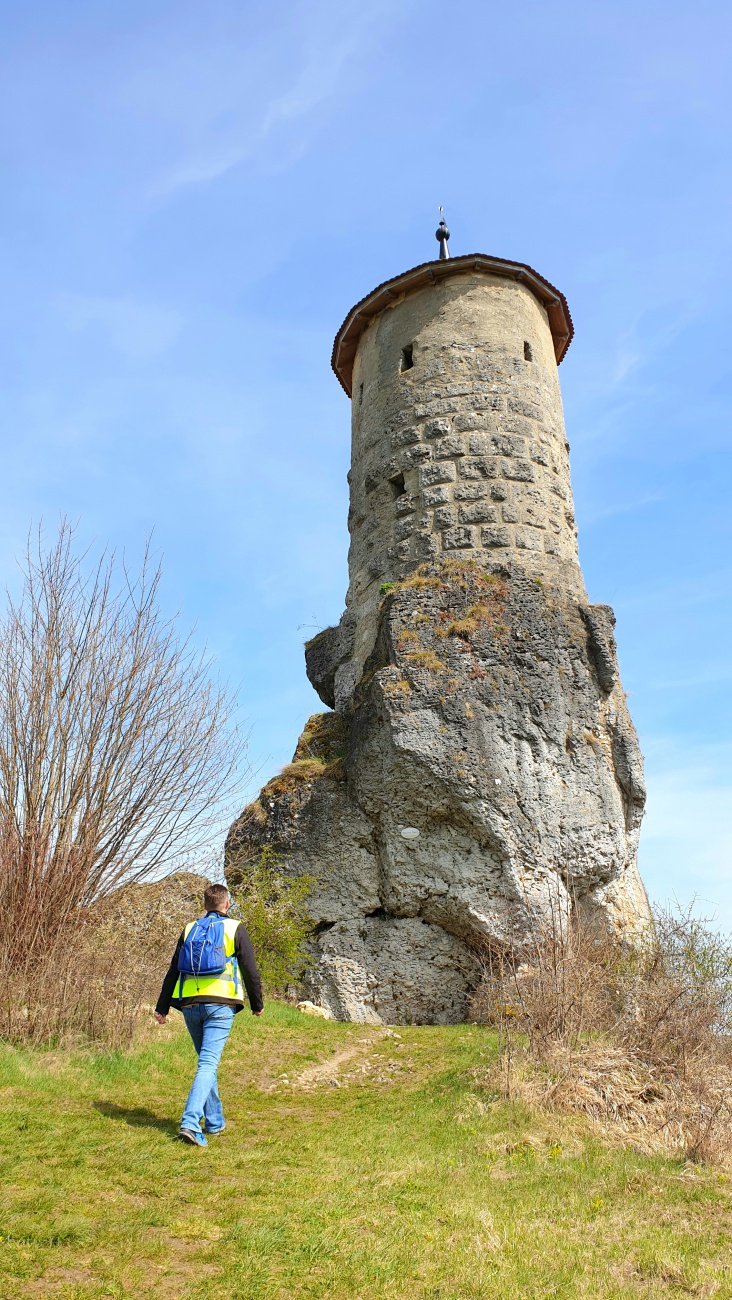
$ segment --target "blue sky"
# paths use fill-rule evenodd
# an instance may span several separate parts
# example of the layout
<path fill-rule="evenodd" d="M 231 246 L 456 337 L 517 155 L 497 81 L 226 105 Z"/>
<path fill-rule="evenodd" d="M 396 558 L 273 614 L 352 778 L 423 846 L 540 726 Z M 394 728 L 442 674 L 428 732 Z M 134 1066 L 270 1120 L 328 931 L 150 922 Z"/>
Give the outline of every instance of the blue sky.
<path fill-rule="evenodd" d="M 591 599 L 615 607 L 623 677 L 646 759 L 650 792 L 640 863 L 654 899 L 699 897 L 732 926 L 732 560 L 729 486 L 732 467 L 732 293 L 730 7 L 721 1 L 492 4 L 489 0 L 369 0 L 349 6 L 329 0 L 124 0 L 5 2 L 0 60 L 0 392 L 3 472 L 0 476 L 0 577 L 9 582 L 30 521 L 78 518 L 80 538 L 138 552 L 151 529 L 165 563 L 165 604 L 183 613 L 240 691 L 242 713 L 251 727 L 250 756 L 262 780 L 289 759 L 305 717 L 320 706 L 304 675 L 302 640 L 340 616 L 346 585 L 349 408 L 328 366 L 333 335 L 350 306 L 378 282 L 436 254 L 436 206 L 444 203 L 455 253 L 480 251 L 528 262 L 566 292 L 577 331 L 561 371 L 583 566 Z"/>

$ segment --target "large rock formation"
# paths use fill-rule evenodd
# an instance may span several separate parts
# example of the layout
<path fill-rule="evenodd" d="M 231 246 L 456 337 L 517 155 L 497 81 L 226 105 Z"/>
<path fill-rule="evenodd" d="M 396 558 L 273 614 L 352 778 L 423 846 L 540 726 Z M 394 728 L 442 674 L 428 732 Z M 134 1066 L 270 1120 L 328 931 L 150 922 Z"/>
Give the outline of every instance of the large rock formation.
<path fill-rule="evenodd" d="M 429 264 L 384 286 L 350 313 L 336 340 L 333 364 L 347 391 L 354 390 L 350 575 L 346 614 L 305 648 L 308 677 L 331 712 L 312 717 L 290 764 L 233 825 L 227 845 L 229 872 L 264 845 L 278 846 L 288 871 L 313 875 L 318 883 L 311 900 L 318 959 L 309 978 L 312 995 L 341 1019 L 440 1023 L 460 1021 L 479 975 L 479 950 L 520 942 L 536 923 L 575 909 L 602 920 L 616 933 L 631 936 L 648 922 L 647 900 L 636 869 L 636 849 L 645 796 L 641 756 L 619 680 L 611 609 L 588 603 L 579 566 L 556 361 L 567 347 L 572 327 L 562 296 L 528 268 L 480 257 Z"/>

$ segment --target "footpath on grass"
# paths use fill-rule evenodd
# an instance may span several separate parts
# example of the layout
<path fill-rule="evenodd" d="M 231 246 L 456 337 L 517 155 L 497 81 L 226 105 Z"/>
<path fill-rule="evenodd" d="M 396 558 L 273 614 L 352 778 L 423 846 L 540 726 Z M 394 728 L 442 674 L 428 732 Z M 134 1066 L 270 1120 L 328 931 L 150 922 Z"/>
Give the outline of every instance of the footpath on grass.
<path fill-rule="evenodd" d="M 271 1003 L 261 1020 L 238 1015 L 219 1075 L 228 1129 L 203 1152 L 174 1140 L 195 1057 L 179 1017 L 128 1054 L 62 1050 L 43 1053 L 0 1047 L 0 1297 L 159 1297 L 163 1300 L 287 1300 L 292 1297 L 364 1300 L 479 1300 L 688 1296 L 732 1297 L 731 1197 L 726 1177 L 711 1169 L 604 1145 L 575 1120 L 531 1113 L 500 1098 L 489 1084 L 497 1047 L 495 1034 L 475 1026 L 397 1028 L 332 1024 Z"/>

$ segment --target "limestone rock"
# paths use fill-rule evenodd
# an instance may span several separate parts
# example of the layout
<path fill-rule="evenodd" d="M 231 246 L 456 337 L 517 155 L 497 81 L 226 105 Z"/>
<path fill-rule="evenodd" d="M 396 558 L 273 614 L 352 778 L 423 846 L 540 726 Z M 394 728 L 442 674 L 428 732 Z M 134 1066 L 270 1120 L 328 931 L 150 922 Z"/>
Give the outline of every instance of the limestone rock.
<path fill-rule="evenodd" d="M 337 627 L 328 628 L 306 643 L 305 652 L 307 675 L 313 687 L 327 706 L 335 709 L 335 693 L 336 675 L 339 667 L 349 660 L 353 651 L 354 635 L 354 621 L 347 613 Z"/>
<path fill-rule="evenodd" d="M 604 916 L 615 933 L 634 934 L 648 913 L 634 862 L 645 795 L 640 754 L 622 690 L 617 684 L 607 691 L 609 666 L 617 676 L 614 643 L 606 633 L 603 646 L 611 661 L 598 666 L 583 607 L 546 589 L 514 563 L 491 572 L 455 561 L 436 564 L 392 587 L 380 604 L 376 644 L 362 676 L 351 715 L 321 714 L 310 720 L 292 763 L 231 829 L 228 852 L 276 843 L 293 873 L 309 872 L 319 881 L 310 903 L 318 960 L 309 978 L 312 997 L 339 1019 L 388 1023 L 448 1023 L 462 1020 L 480 973 L 479 949 L 519 942 L 558 905 Z M 306 751 L 320 754 L 320 765 L 291 774 Z M 419 831 L 416 839 L 402 836 L 405 827 Z M 603 627 L 611 616 L 602 606 Z"/>
<path fill-rule="evenodd" d="M 334 1018 L 332 1012 L 327 1008 L 316 1004 L 309 1000 L 302 1000 L 297 1003 L 297 1010 L 304 1014 L 330 1020 Z"/>

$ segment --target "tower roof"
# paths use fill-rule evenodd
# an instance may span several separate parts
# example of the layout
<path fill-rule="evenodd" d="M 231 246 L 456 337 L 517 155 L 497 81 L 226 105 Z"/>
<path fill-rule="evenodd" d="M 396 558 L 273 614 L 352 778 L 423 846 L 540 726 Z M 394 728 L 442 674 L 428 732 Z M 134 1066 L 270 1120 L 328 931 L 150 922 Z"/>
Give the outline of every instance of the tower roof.
<path fill-rule="evenodd" d="M 566 297 L 548 281 L 528 265 L 483 254 L 470 254 L 421 264 L 379 285 L 351 309 L 335 337 L 332 355 L 332 367 L 347 395 L 351 397 L 353 364 L 360 337 L 372 319 L 402 296 L 445 278 L 472 271 L 498 276 L 517 281 L 530 289 L 546 311 L 553 339 L 557 365 L 561 362 L 570 344 L 574 331 Z"/>

